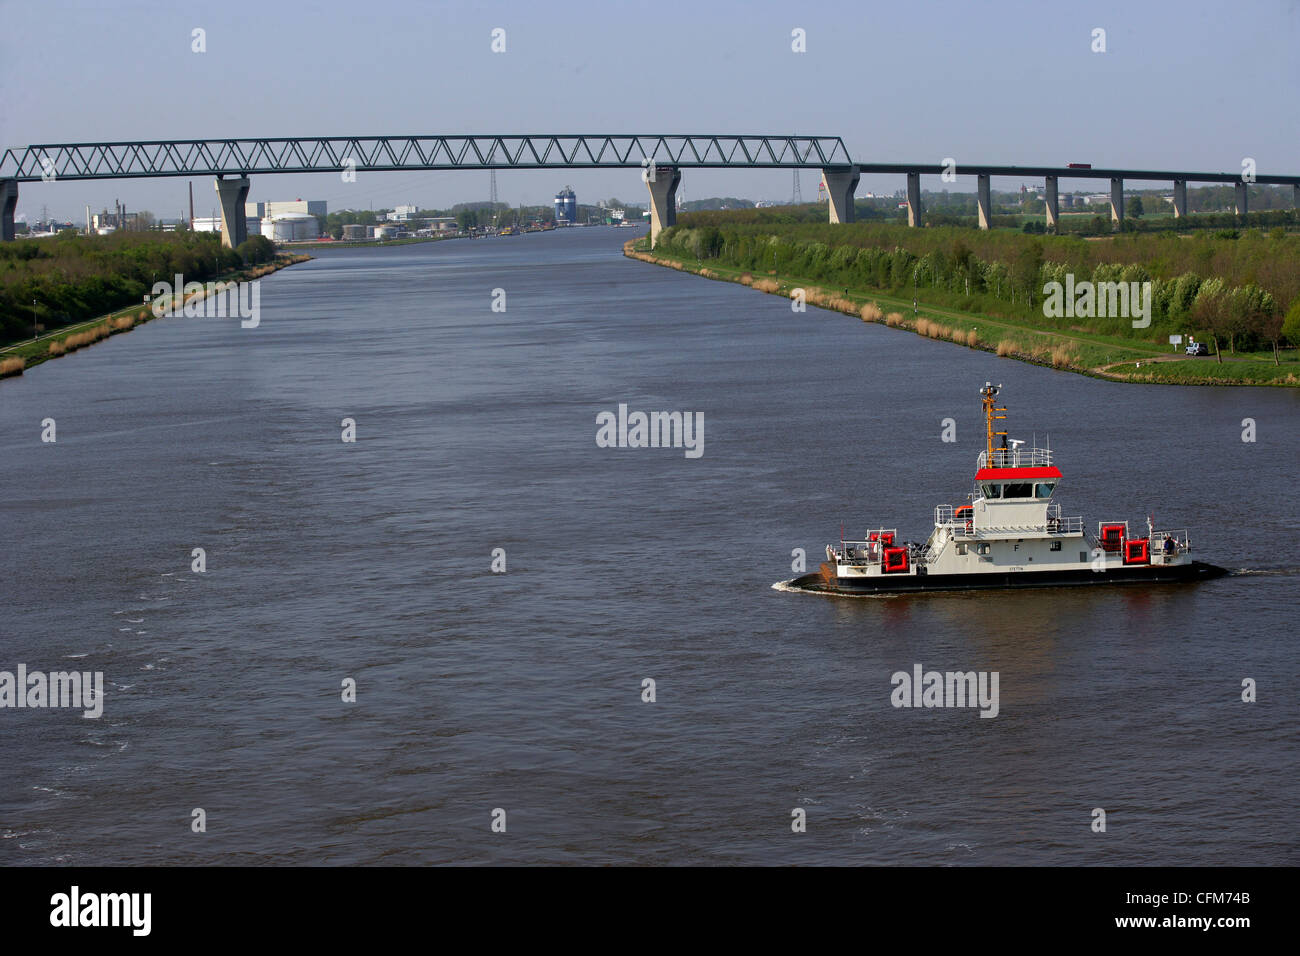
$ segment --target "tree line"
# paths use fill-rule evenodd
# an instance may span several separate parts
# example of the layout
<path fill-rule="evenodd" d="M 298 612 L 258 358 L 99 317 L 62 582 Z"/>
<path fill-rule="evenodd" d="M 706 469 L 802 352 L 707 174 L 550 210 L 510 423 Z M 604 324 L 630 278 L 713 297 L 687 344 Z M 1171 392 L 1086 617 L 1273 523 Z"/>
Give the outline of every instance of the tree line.
<path fill-rule="evenodd" d="M 779 274 L 845 288 L 864 288 L 911 297 L 924 290 L 927 301 L 965 311 L 1031 321 L 1035 326 L 1139 337 L 1165 343 L 1169 334 L 1194 332 L 1236 351 L 1271 346 L 1300 345 L 1300 237 L 1278 230 L 1189 235 L 1126 233 L 1095 242 L 1072 236 L 1038 236 L 1008 231 L 949 228 L 916 229 L 884 223 L 777 223 L 753 221 L 760 209 L 690 215 L 660 234 L 655 249 L 671 256 L 706 260 L 759 274 Z M 1135 330 L 1127 316 L 1053 317 L 1043 314 L 1044 287 L 1051 282 L 1065 283 L 1067 274 L 1075 281 L 1152 283 L 1151 326 Z"/>
<path fill-rule="evenodd" d="M 180 231 L 164 233 L 119 231 L 107 236 L 81 236 L 69 229 L 57 237 L 0 243 L 0 339 L 6 342 L 32 337 L 34 321 L 48 331 L 142 302 L 157 281 L 173 282 L 177 273 L 187 281 L 207 281 L 240 268 L 274 260 L 275 245 L 262 236 L 253 236 L 234 250 L 223 247 L 218 233 Z"/>

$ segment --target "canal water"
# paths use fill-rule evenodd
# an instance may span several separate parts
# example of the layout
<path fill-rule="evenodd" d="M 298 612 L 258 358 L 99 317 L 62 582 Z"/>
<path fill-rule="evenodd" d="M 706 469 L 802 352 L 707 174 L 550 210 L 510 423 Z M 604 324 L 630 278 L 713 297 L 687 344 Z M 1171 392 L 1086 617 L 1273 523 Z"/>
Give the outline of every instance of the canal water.
<path fill-rule="evenodd" d="M 1293 389 L 1128 386 L 1034 367 L 819 310 L 797 315 L 779 298 L 622 258 L 629 230 L 597 228 L 478 241 L 331 250 L 263 280 L 257 328 L 230 319 L 166 318 L 0 383 L 2 670 L 103 672 L 103 717 L 68 709 L 0 709 L 0 864 L 375 864 L 498 863 L 663 864 L 1294 864 L 1300 720 L 1295 485 L 1300 397 Z M 773 589 L 797 574 L 798 548 L 814 571 L 826 543 L 882 524 L 923 541 L 936 504 L 964 502 L 981 445 L 979 385 L 1003 383 L 1012 437 L 1051 442 L 1065 475 L 1057 494 L 1066 515 L 1188 529 L 1199 559 L 1248 572 L 1197 585 L 838 599 Z M 998 672 L 998 716 L 982 719 L 977 708 L 894 708 L 891 674 L 927 670 Z M 597 415 L 637 410 L 703 413 L 703 450 L 600 447 Z M 56 420 L 56 442 L 41 442 L 43 419 Z M 957 442 L 941 441 L 945 418 L 955 420 Z"/>

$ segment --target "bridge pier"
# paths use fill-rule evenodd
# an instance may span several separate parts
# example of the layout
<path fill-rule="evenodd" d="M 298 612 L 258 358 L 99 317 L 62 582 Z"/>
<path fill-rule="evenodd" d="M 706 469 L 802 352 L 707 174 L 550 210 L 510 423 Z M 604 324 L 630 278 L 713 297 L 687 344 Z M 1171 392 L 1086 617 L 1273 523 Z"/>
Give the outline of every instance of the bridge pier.
<path fill-rule="evenodd" d="M 855 216 L 854 195 L 860 179 L 860 173 L 855 167 L 847 170 L 822 169 L 822 176 L 828 194 L 829 222 L 833 224 L 854 222 Z"/>
<path fill-rule="evenodd" d="M 1123 178 L 1111 178 L 1111 198 L 1110 202 L 1112 223 L 1118 228 L 1122 226 L 1124 219 Z"/>
<path fill-rule="evenodd" d="M 981 230 L 990 230 L 991 223 L 990 176 L 986 174 L 979 174 L 977 178 L 977 191 L 978 225 Z"/>
<path fill-rule="evenodd" d="M 11 241 L 15 239 L 15 233 L 14 220 L 18 195 L 18 181 L 14 179 L 0 180 L 0 241 Z"/>
<path fill-rule="evenodd" d="M 1234 211 L 1237 216 L 1245 216 L 1248 211 L 1248 187 L 1246 182 L 1237 182 L 1235 185 L 1235 206 Z"/>
<path fill-rule="evenodd" d="M 245 214 L 245 205 L 251 182 L 246 176 L 236 179 L 216 179 L 215 184 L 221 208 L 221 222 L 222 244 L 228 248 L 235 248 L 247 240 L 247 232 Z"/>
<path fill-rule="evenodd" d="M 1049 230 L 1054 230 L 1058 229 L 1059 218 L 1058 177 L 1049 175 L 1045 179 L 1045 199 L 1046 225 Z"/>
<path fill-rule="evenodd" d="M 1175 180 L 1173 185 L 1174 187 L 1173 206 L 1175 219 L 1184 218 L 1187 216 L 1187 184 L 1185 180 Z"/>
<path fill-rule="evenodd" d="M 922 213 L 921 204 L 920 176 L 919 172 L 908 172 L 907 177 L 907 188 L 908 222 L 909 227 L 919 227 Z"/>
<path fill-rule="evenodd" d="M 681 173 L 679 168 L 671 166 L 655 166 L 652 175 L 647 181 L 651 204 L 651 225 L 650 232 L 651 248 L 655 245 L 659 234 L 666 228 L 676 224 L 676 192 L 681 180 Z"/>

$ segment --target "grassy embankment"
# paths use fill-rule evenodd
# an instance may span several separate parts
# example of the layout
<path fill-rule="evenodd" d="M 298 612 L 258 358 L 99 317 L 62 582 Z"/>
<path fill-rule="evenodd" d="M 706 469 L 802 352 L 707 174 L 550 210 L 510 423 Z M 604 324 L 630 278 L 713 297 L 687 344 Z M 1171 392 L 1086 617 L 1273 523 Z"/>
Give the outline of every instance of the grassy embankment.
<path fill-rule="evenodd" d="M 752 272 L 715 263 L 706 267 L 686 259 L 649 252 L 646 239 L 633 239 L 623 245 L 625 256 L 713 279 L 738 283 L 762 292 L 791 298 L 795 289 L 803 289 L 807 304 L 967 347 L 995 353 L 1000 356 L 1106 379 L 1130 382 L 1193 385 L 1300 385 L 1300 357 L 1294 349 L 1282 352 L 1281 365 L 1275 365 L 1272 352 L 1238 353 L 1219 364 L 1213 356 L 1193 357 L 1169 347 L 1077 330 L 1066 332 L 1036 328 L 1028 322 L 920 304 L 915 314 L 912 301 L 873 290 L 851 287 L 836 292 L 818 287 L 815 282 L 796 275 L 769 273 L 756 277 Z"/>
<path fill-rule="evenodd" d="M 19 343 L 0 349 L 0 378 L 17 375 L 47 360 L 64 355 L 119 333 L 125 332 L 156 317 L 150 307 L 136 305 L 113 312 L 51 332 L 27 342 Z M 193 294 L 183 300 L 177 297 L 176 305 L 206 296 L 217 283 L 252 281 L 291 265 L 310 260 L 307 254 L 278 255 L 275 261 L 230 273 L 213 282 L 206 283 L 204 292 Z"/>

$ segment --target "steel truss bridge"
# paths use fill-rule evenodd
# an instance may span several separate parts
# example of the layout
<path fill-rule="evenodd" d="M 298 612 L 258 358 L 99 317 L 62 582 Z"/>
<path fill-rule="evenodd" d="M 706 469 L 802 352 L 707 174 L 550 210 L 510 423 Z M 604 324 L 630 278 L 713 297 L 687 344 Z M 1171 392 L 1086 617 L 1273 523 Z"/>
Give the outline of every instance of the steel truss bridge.
<path fill-rule="evenodd" d="M 847 168 L 852 162 L 839 136 L 609 135 L 549 135 L 413 136 L 183 140 L 34 145 L 6 150 L 0 160 L 0 180 L 39 181 L 210 175 L 216 176 L 311 172 L 488 169 L 633 168 L 651 165 L 684 168 Z"/>
<path fill-rule="evenodd" d="M 1112 219 L 1118 225 L 1124 220 L 1124 180 L 1172 182 L 1175 216 L 1187 215 L 1187 182 L 1235 182 L 1237 214 L 1246 214 L 1249 184 L 1292 185 L 1294 203 L 1300 207 L 1300 176 L 1246 174 L 1242 172 L 1180 172 L 1080 166 L 1024 166 L 956 164 L 954 169 L 931 163 L 854 163 L 839 136 L 812 136 L 645 134 L 533 134 L 525 135 L 398 136 L 131 141 L 35 145 L 5 150 L 0 159 L 0 239 L 12 240 L 19 182 L 198 176 L 214 175 L 222 207 L 222 233 L 225 244 L 237 245 L 245 235 L 243 208 L 252 175 L 323 172 L 388 172 L 413 170 L 578 169 L 642 168 L 651 196 L 651 238 L 675 222 L 676 190 L 682 169 L 821 169 L 831 222 L 853 221 L 855 190 L 862 174 L 906 174 L 908 224 L 921 225 L 920 176 L 949 173 L 976 177 L 979 226 L 990 229 L 992 220 L 989 182 L 992 177 L 1044 178 L 1047 226 L 1055 228 L 1059 215 L 1057 192 L 1059 179 L 1109 179 Z"/>

